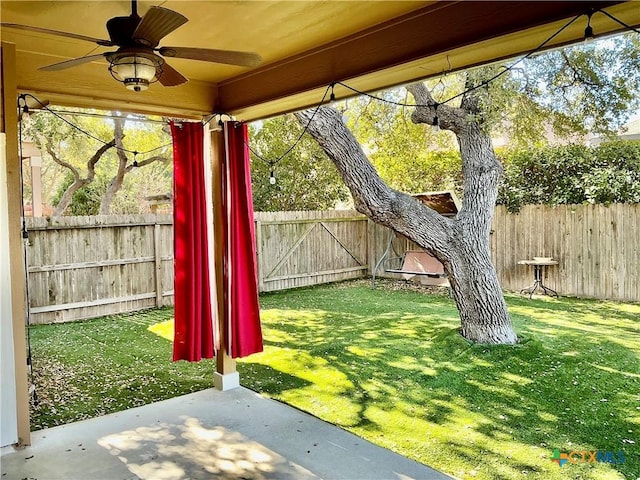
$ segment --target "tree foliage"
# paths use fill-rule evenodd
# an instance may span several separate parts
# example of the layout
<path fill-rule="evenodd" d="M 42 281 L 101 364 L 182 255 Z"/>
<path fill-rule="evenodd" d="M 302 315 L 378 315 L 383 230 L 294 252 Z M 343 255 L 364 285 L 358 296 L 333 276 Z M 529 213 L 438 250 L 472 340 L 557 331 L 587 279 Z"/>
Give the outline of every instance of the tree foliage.
<path fill-rule="evenodd" d="M 320 210 L 334 208 L 338 202 L 345 202 L 348 198 L 348 191 L 341 181 L 335 166 L 330 162 L 320 147 L 310 138 L 305 136 L 297 147 L 275 165 L 270 165 L 268 161 L 275 161 L 293 144 L 302 132 L 302 128 L 291 115 L 285 115 L 250 126 L 250 143 L 253 151 L 251 155 L 251 169 L 254 209 L 260 211 Z M 276 181 L 274 185 L 269 182 L 272 170 Z"/>
<path fill-rule="evenodd" d="M 49 112 L 44 111 L 32 114 L 25 124 L 25 138 L 34 140 L 43 153 L 43 200 L 45 204 L 58 206 L 54 214 L 68 213 L 73 214 L 124 213 L 141 213 L 144 203 L 140 200 L 146 196 L 170 192 L 172 186 L 171 155 L 169 146 L 170 138 L 161 125 L 135 122 L 136 116 L 124 114 L 127 121 L 119 133 L 113 119 L 98 116 L 92 117 L 63 114 L 67 122 Z M 145 155 L 135 156 L 128 152 L 117 154 L 115 144 L 128 150 L 144 152 L 162 145 L 166 147 Z M 88 135 L 73 127 L 70 123 L 89 133 Z M 105 149 L 102 142 L 110 143 L 111 147 Z M 132 167 L 135 159 L 139 167 Z"/>
<path fill-rule="evenodd" d="M 421 125 L 414 124 L 410 119 L 411 110 L 391 104 L 375 101 L 369 98 L 360 98 L 349 102 L 345 111 L 347 124 L 367 153 L 369 158 L 384 181 L 393 188 L 412 193 L 428 191 L 453 189 L 461 194 L 462 186 L 461 160 L 459 153 L 455 148 L 455 137 L 449 132 L 425 128 Z M 408 97 L 399 95 L 404 91 L 396 89 L 378 94 L 388 100 L 406 102 Z"/>
<path fill-rule="evenodd" d="M 580 44 L 538 54 L 521 62 L 510 71 L 486 86 L 486 100 L 482 110 L 494 134 L 505 133 L 513 146 L 525 147 L 548 144 L 550 139 L 579 140 L 590 134 L 614 138 L 631 114 L 640 108 L 640 36 L 633 32 L 585 44 Z M 494 66 L 481 69 L 493 68 L 496 73 L 502 66 Z"/>
<path fill-rule="evenodd" d="M 550 205 L 565 204 L 598 203 L 606 204 L 617 203 L 640 203 L 640 142 L 618 141 L 591 147 L 583 145 L 572 145 L 541 147 L 505 152 L 503 158 L 505 169 L 497 203 L 505 205 L 512 212 L 518 211 L 524 204 L 546 204 Z"/>

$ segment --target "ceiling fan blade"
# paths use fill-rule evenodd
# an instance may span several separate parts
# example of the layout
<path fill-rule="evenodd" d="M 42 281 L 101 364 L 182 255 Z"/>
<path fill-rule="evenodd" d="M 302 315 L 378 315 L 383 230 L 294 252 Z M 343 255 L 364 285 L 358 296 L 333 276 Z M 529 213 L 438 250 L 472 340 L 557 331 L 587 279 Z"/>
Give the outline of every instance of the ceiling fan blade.
<path fill-rule="evenodd" d="M 57 71 L 62 70 L 86 63 L 90 62 L 94 60 L 101 59 L 105 58 L 106 54 L 97 54 L 73 59 L 38 68 L 39 70 L 46 71 Z"/>
<path fill-rule="evenodd" d="M 175 86 L 180 85 L 187 82 L 189 80 L 172 67 L 166 63 L 162 67 L 162 73 L 159 78 L 159 82 L 164 86 Z"/>
<path fill-rule="evenodd" d="M 0 23 L 0 27 L 36 32 L 76 39 L 90 42 L 105 46 L 111 46 L 115 45 L 109 40 L 101 39 L 96 38 L 72 33 L 31 26 L 11 23 L 5 23 Z"/>
<path fill-rule="evenodd" d="M 136 41 L 146 46 L 155 47 L 163 37 L 167 35 L 188 21 L 188 19 L 179 13 L 165 8 L 153 6 L 149 9 L 136 29 L 132 37 Z"/>
<path fill-rule="evenodd" d="M 256 53 L 236 51 L 200 48 L 180 47 L 162 47 L 157 50 L 162 56 L 204 61 L 218 63 L 241 66 L 253 67 L 259 65 L 262 61 L 261 56 Z"/>

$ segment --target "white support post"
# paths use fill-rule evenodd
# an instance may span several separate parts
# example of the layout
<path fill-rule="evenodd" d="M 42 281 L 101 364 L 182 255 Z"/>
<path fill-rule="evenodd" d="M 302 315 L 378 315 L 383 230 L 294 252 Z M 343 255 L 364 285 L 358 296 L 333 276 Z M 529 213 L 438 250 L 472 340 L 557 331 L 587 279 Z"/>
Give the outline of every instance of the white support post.
<path fill-rule="evenodd" d="M 225 337 L 229 333 L 225 322 L 227 306 L 224 301 L 223 281 L 223 274 L 224 254 L 222 241 L 215 241 L 214 260 L 217 294 L 217 305 L 218 313 L 220 346 L 216 358 L 216 371 L 214 375 L 214 385 L 218 390 L 226 391 L 240 386 L 239 375 L 236 368 L 236 360 L 232 358 L 226 350 Z M 224 239 L 224 213 L 222 199 L 222 176 L 223 161 L 226 153 L 223 131 L 215 130 L 211 132 L 211 154 L 214 238 L 219 239 Z"/>

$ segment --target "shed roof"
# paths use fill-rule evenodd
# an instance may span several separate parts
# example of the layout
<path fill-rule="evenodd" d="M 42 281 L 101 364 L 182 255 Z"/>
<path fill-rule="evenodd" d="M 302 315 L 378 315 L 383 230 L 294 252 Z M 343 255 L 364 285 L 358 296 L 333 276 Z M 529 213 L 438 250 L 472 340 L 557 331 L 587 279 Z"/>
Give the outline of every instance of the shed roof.
<path fill-rule="evenodd" d="M 428 192 L 424 192 L 411 195 L 430 208 L 445 216 L 454 216 L 458 213 L 460 206 L 460 202 L 456 195 L 453 191 L 447 190 L 448 191 Z"/>

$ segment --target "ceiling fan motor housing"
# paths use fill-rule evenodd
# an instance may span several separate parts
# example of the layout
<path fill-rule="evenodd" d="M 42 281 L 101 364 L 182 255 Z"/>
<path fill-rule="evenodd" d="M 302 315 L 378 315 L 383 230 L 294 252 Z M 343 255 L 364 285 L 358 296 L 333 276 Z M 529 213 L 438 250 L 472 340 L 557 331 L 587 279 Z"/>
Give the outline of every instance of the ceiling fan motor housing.
<path fill-rule="evenodd" d="M 130 47 L 135 46 L 135 44 L 132 37 L 136 29 L 141 21 L 141 17 L 137 16 L 126 16 L 114 17 L 108 20 L 106 26 L 111 40 L 114 45 L 123 46 L 125 47 L 130 46 Z"/>

